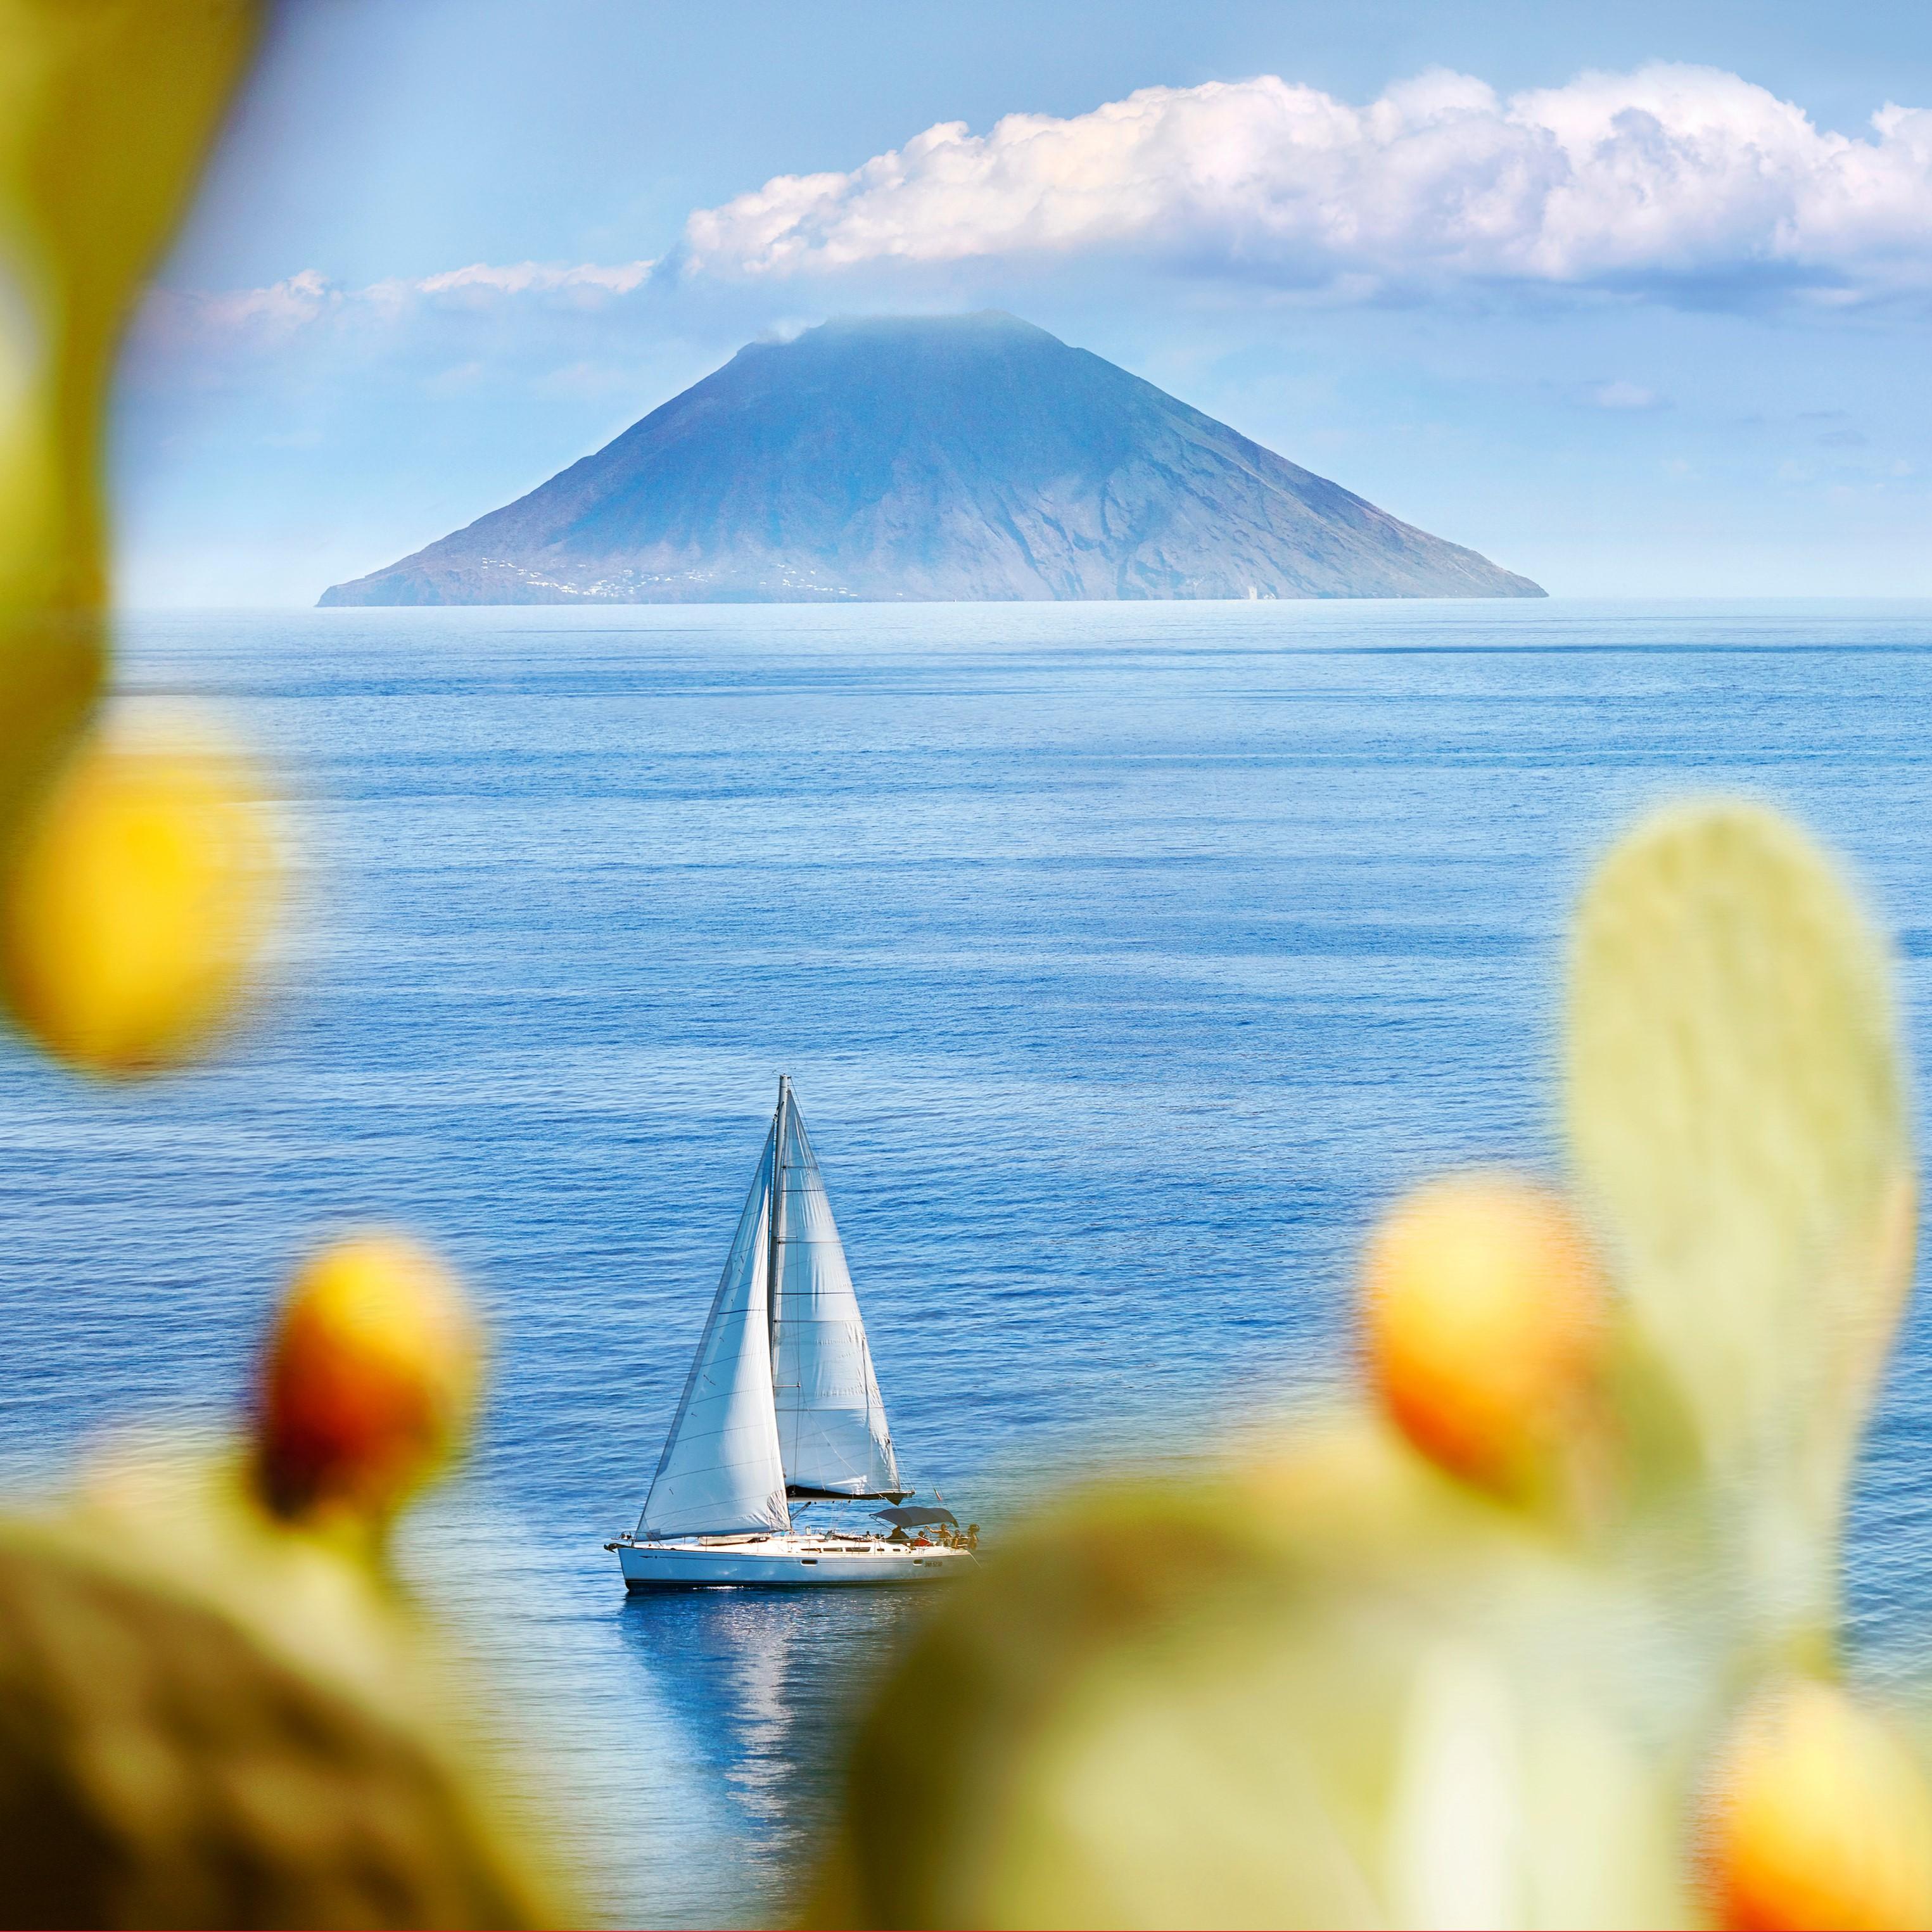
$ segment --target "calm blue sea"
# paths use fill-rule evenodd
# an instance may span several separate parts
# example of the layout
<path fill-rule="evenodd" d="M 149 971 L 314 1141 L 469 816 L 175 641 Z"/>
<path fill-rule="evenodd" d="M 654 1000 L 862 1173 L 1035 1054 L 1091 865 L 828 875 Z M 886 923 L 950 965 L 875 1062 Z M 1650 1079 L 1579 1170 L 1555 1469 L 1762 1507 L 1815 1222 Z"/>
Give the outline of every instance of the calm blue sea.
<path fill-rule="evenodd" d="M 1792 806 L 1848 854 L 1899 943 L 1920 1065 L 1932 1015 L 1932 604 L 1597 604 L 998 606 L 182 614 L 126 621 L 124 688 L 217 701 L 276 760 L 310 862 L 280 998 L 224 1064 L 130 1094 L 92 1092 L 0 1047 L 0 1454 L 46 1468 L 87 1433 L 144 1414 L 206 1412 L 239 1387 L 266 1304 L 293 1255 L 330 1226 L 374 1216 L 424 1229 L 463 1264 L 494 1315 L 494 1403 L 470 1477 L 424 1514 L 412 1561 L 521 1694 L 604 1909 L 626 1922 L 771 1915 L 817 1838 L 841 1719 L 918 1606 L 899 1598 L 625 1599 L 599 1539 L 634 1519 L 784 1070 L 793 1075 L 848 1244 L 903 1462 L 919 1486 L 991 1526 L 1058 1471 L 1171 1447 L 1330 1367 L 1354 1243 L 1374 1203 L 1442 1163 L 1547 1158 L 1551 1013 L 1564 913 L 1592 854 L 1647 803 L 1689 788 L 1742 788 Z M 1932 1352 L 1922 1312 L 1910 1331 L 1863 1472 L 1850 1570 L 1856 1629 L 1874 1670 L 1921 1665 L 1932 1650 Z"/>

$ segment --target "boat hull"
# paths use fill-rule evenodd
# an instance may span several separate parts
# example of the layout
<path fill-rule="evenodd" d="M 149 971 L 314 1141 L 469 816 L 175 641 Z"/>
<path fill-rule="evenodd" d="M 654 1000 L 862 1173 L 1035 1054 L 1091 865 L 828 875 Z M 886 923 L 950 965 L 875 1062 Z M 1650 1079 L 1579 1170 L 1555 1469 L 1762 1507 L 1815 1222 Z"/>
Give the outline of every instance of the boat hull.
<path fill-rule="evenodd" d="M 627 1588 L 631 1591 L 748 1587 L 793 1589 L 929 1583 L 963 1574 L 974 1567 L 974 1556 L 962 1549 L 891 1544 L 881 1539 L 826 1544 L 813 1538 L 775 1537 L 743 1540 L 620 1540 L 607 1546 L 617 1555 Z"/>

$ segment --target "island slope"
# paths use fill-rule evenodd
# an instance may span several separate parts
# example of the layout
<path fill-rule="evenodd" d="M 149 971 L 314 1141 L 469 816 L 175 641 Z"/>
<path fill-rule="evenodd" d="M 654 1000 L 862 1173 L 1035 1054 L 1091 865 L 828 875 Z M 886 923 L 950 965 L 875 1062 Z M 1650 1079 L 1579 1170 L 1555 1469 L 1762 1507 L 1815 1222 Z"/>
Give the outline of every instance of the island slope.
<path fill-rule="evenodd" d="M 1102 358 L 1009 315 L 833 320 L 784 344 L 759 343 L 529 494 L 390 566 L 326 591 L 322 605 L 1544 596 L 1540 587 L 1474 552 L 1415 529 Z"/>

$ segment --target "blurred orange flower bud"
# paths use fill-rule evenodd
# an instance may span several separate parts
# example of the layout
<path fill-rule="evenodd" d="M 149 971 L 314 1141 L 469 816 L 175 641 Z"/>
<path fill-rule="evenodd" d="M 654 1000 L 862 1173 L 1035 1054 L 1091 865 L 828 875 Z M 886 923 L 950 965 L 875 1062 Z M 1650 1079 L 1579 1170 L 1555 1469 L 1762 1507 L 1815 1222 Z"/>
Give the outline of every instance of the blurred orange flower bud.
<path fill-rule="evenodd" d="M 431 1250 L 401 1234 L 370 1232 L 335 1242 L 310 1261 L 296 1277 L 268 1342 L 259 1394 L 257 1464 L 263 1496 L 278 1513 L 293 1518 L 334 1507 L 376 1519 L 390 1514 L 458 1446 L 477 1396 L 482 1351 L 478 1328 L 458 1280 Z"/>
<path fill-rule="evenodd" d="M 1838 1689 L 1814 1681 L 1789 1684 L 1757 1700 L 1737 1726 L 1714 1786 L 1705 1860 L 1713 1907 L 1723 1925 L 1745 1932 L 1805 1932 L 1805 1928 L 1840 1928 L 1840 1932 L 1932 1926 L 1932 1793 L 1921 1770 L 1888 1726 Z"/>
<path fill-rule="evenodd" d="M 1439 1179 L 1413 1193 L 1386 1216 L 1368 1246 L 1363 1280 L 1366 1347 L 1371 1375 L 1389 1414 L 1420 1450 L 1451 1473 L 1492 1489 L 1515 1490 L 1575 1413 L 1598 1357 L 1607 1300 L 1606 1283 L 1588 1243 L 1567 1204 L 1547 1190 L 1507 1174 L 1478 1173 Z"/>
<path fill-rule="evenodd" d="M 112 1076 L 136 1075 L 190 1058 L 234 1016 L 268 934 L 278 895 L 279 864 L 268 815 L 248 766 L 234 755 L 174 742 L 119 745 L 95 740 L 80 749 L 24 827 L 0 911 L 0 982 L 16 1022 L 50 1052 L 77 1066 Z"/>

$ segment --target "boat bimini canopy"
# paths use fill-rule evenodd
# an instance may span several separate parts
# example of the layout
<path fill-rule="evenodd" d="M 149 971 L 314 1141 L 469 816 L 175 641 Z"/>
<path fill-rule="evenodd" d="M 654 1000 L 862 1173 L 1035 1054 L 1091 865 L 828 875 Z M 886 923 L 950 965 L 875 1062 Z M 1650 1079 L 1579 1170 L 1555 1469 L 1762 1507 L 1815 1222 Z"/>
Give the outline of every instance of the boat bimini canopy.
<path fill-rule="evenodd" d="M 943 1507 L 924 1508 L 911 1506 L 890 1508 L 872 1512 L 873 1516 L 886 1520 L 898 1528 L 908 1528 L 935 1525 L 957 1526 L 958 1520 L 952 1512 Z"/>

